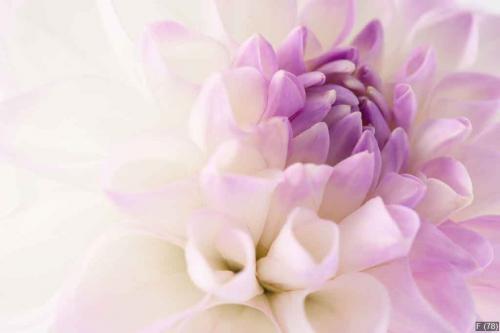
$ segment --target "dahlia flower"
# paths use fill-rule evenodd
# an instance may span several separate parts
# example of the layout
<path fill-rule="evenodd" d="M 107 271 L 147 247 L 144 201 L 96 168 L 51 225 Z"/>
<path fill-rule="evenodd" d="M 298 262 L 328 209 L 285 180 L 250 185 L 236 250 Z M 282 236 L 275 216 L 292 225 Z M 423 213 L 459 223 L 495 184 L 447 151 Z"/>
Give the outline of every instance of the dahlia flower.
<path fill-rule="evenodd" d="M 499 321 L 500 315 L 500 118 L 499 16 L 471 9 L 453 0 L 272 0 L 194 0 L 189 4 L 133 4 L 110 0 L 98 0 L 96 4 L 49 1 L 0 2 L 6 14 L 0 35 L 2 62 L 0 122 L 3 190 L 0 254 L 0 330 L 10 332 L 91 333 L 238 332 L 324 333 L 329 332 L 474 332 L 476 321 Z M 57 15 L 47 8 L 62 10 L 66 15 Z"/>

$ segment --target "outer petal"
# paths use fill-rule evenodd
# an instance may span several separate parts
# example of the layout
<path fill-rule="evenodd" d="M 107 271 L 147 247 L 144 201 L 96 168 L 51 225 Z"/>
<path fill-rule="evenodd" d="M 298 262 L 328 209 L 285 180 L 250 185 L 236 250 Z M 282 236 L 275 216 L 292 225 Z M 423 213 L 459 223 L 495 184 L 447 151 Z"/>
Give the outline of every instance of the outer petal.
<path fill-rule="evenodd" d="M 108 80 L 91 77 L 84 77 L 71 80 L 63 81 L 45 86 L 28 94 L 5 101 L 0 106 L 1 147 L 4 154 L 20 166 L 62 181 L 92 188 L 99 187 L 99 172 L 103 161 L 113 149 L 113 146 L 132 136 L 146 131 L 154 133 L 160 129 L 164 130 L 169 127 L 168 121 L 135 90 Z"/>
<path fill-rule="evenodd" d="M 373 20 L 366 25 L 361 32 L 357 35 L 352 43 L 359 51 L 360 62 L 368 65 L 372 68 L 378 69 L 381 64 L 383 53 L 384 38 L 383 33 L 383 29 L 381 23 L 377 20 Z"/>
<path fill-rule="evenodd" d="M 299 22 L 314 32 L 325 50 L 329 49 L 333 46 L 342 42 L 350 32 L 354 23 L 354 1 L 348 0 L 310 0 L 302 9 L 299 18 Z"/>
<path fill-rule="evenodd" d="M 376 195 L 381 197 L 387 204 L 397 204 L 406 206 L 412 208 L 416 206 L 424 196 L 426 191 L 426 186 L 424 182 L 415 176 L 408 174 L 390 173 L 384 174 L 375 192 Z"/>
<path fill-rule="evenodd" d="M 280 116 L 289 117 L 293 116 L 295 113 L 303 108 L 306 101 L 306 95 L 304 87 L 295 75 L 285 71 L 279 70 L 272 78 L 269 87 L 269 95 L 266 113 L 266 117 Z"/>
<path fill-rule="evenodd" d="M 350 333 L 359 332 L 371 332 L 378 333 L 387 332 L 390 313 L 390 306 L 386 290 L 374 279 L 367 274 L 359 273 L 343 275 L 330 281 L 318 290 L 308 291 L 299 291 L 276 294 L 271 301 L 277 317 L 284 331 L 292 333 L 325 333 L 335 331 Z"/>
<path fill-rule="evenodd" d="M 376 277 L 388 290 L 392 307 L 390 327 L 389 331 L 394 332 L 410 333 L 429 332 L 443 332 L 450 333 L 456 331 L 434 308 L 427 300 L 421 292 L 412 275 L 412 272 L 406 259 L 400 259 L 377 267 L 369 270 L 369 273 Z M 446 289 L 448 288 L 436 287 L 436 289 Z"/>
<path fill-rule="evenodd" d="M 259 33 L 274 44 L 280 42 L 294 25 L 296 17 L 296 5 L 295 1 L 289 0 L 278 0 L 271 3 L 264 0 L 245 0 L 237 3 L 229 0 L 214 0 L 219 17 L 226 32 L 233 40 L 240 42 L 246 39 L 254 33 Z"/>
<path fill-rule="evenodd" d="M 185 240 L 186 222 L 192 211 L 202 205 L 197 176 L 204 162 L 202 154 L 192 142 L 171 137 L 159 136 L 150 136 L 134 140 L 117 147 L 107 162 L 103 177 L 105 189 L 108 195 L 122 211 L 132 216 L 130 223 L 140 228 L 181 243 Z"/>
<path fill-rule="evenodd" d="M 343 272 L 358 271 L 371 267 L 405 256 L 408 252 L 419 227 L 420 223 L 418 215 L 411 209 L 397 205 L 385 206 L 380 198 L 373 198 L 353 213 L 342 220 L 339 225 L 341 241 L 340 250 L 340 263 L 339 270 Z"/>
<path fill-rule="evenodd" d="M 107 230 L 113 223 L 117 223 L 124 217 L 117 213 L 102 194 L 79 190 L 69 186 L 45 179 L 36 177 L 28 172 L 18 170 L 16 186 L 22 190 L 18 202 L 19 206 L 7 212 L 0 221 L 1 232 L 0 237 L 0 292 L 2 296 L 0 300 L 0 327 L 7 332 L 14 331 L 15 324 L 26 325 L 32 320 L 51 318 L 51 309 L 59 292 L 96 237 Z"/>
<path fill-rule="evenodd" d="M 79 277 L 74 288 L 70 289 L 63 299 L 54 328 L 54 332 L 136 332 L 153 321 L 196 304 L 203 297 L 199 290 L 194 287 L 187 274 L 182 250 L 154 237 L 140 234 L 126 233 L 112 235 L 98 244 L 88 259 L 82 273 Z"/>
<path fill-rule="evenodd" d="M 413 46 L 431 46 L 435 49 L 440 70 L 445 71 L 458 68 L 462 68 L 471 64 L 475 61 L 478 45 L 478 32 L 476 18 L 471 12 L 431 13 L 423 16 L 418 21 L 410 35 L 408 43 Z"/>

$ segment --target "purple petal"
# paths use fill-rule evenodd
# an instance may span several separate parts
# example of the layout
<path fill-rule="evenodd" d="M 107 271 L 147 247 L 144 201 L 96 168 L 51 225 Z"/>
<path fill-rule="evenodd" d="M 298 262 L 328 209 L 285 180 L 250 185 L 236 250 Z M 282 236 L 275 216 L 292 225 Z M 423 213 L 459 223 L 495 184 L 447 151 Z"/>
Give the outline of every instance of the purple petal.
<path fill-rule="evenodd" d="M 394 89 L 393 106 L 393 114 L 396 125 L 402 128 L 407 131 L 409 130 L 411 126 L 416 115 L 417 109 L 417 102 L 416 97 L 410 85 L 406 84 L 397 84 Z"/>
<path fill-rule="evenodd" d="M 373 20 L 366 25 L 361 32 L 357 35 L 352 43 L 352 45 L 358 49 L 360 58 L 360 63 L 368 65 L 373 68 L 379 68 L 382 57 L 383 48 L 384 42 L 383 29 L 381 23 L 377 20 Z"/>
<path fill-rule="evenodd" d="M 330 128 L 330 143 L 331 141 L 328 157 L 328 164 L 333 165 L 341 161 L 350 155 L 361 135 L 362 130 L 361 115 L 359 112 L 355 112 L 348 115 L 341 120 L 334 126 Z"/>
<path fill-rule="evenodd" d="M 421 200 L 425 196 L 426 186 L 419 178 L 409 174 L 401 174 L 390 172 L 384 175 L 375 191 L 375 194 L 381 197 L 386 203 L 403 205 L 411 208 L 415 207 Z"/>
<path fill-rule="evenodd" d="M 314 125 L 297 136 L 293 138 L 290 144 L 288 160 L 287 164 L 292 164 L 297 162 L 321 164 L 325 163 L 328 153 L 330 141 L 328 130 L 328 128 L 325 123 L 321 122 Z"/>
<path fill-rule="evenodd" d="M 234 66 L 239 67 L 248 66 L 253 67 L 260 71 L 267 79 L 270 79 L 278 69 L 278 60 L 271 44 L 260 35 L 255 35 L 242 44 L 239 48 L 234 60 Z"/>
<path fill-rule="evenodd" d="M 390 172 L 395 172 L 397 173 L 405 169 L 408 161 L 409 149 L 409 144 L 407 135 L 405 131 L 401 128 L 397 128 L 391 133 L 390 137 L 382 150 L 382 174 Z"/>
<path fill-rule="evenodd" d="M 303 86 L 296 76 L 286 71 L 280 70 L 272 77 L 269 88 L 269 92 L 267 108 L 264 116 L 268 118 L 278 116 L 290 117 L 305 106 L 306 94 Z"/>

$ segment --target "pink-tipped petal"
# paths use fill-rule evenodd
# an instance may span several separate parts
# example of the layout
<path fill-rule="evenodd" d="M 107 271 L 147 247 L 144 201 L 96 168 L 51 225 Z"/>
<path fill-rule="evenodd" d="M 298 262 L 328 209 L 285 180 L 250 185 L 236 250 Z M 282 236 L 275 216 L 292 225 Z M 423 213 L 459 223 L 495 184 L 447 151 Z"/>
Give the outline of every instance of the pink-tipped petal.
<path fill-rule="evenodd" d="M 238 51 L 232 64 L 237 67 L 251 66 L 257 69 L 268 79 L 270 79 L 278 69 L 278 62 L 277 57 L 271 44 L 260 35 L 254 35 L 239 47 Z"/>
<path fill-rule="evenodd" d="M 304 163 L 309 163 L 322 164 L 326 161 L 330 143 L 330 139 L 327 126 L 324 122 L 319 122 L 292 139 L 290 145 L 287 164 L 291 164 L 299 162 Z"/>
<path fill-rule="evenodd" d="M 280 70 L 272 77 L 269 87 L 269 94 L 267 107 L 265 115 L 268 118 L 276 116 L 290 117 L 303 108 L 306 101 L 306 95 L 304 87 L 296 76 L 286 71 Z"/>
<path fill-rule="evenodd" d="M 303 74 L 307 71 L 305 60 L 317 55 L 321 51 L 321 46 L 312 32 L 305 27 L 297 27 L 289 33 L 289 34 L 277 50 L 278 63 L 280 68 L 288 71 L 296 75 Z"/>
<path fill-rule="evenodd" d="M 297 207 L 302 207 L 317 211 L 321 203 L 325 187 L 332 172 L 332 167 L 325 165 L 303 164 L 297 163 L 290 166 L 285 170 L 282 178 L 273 194 L 265 228 L 259 243 L 259 248 L 266 251 L 270 246 L 284 224 L 290 212 Z"/>
<path fill-rule="evenodd" d="M 425 15 L 418 21 L 409 37 L 409 42 L 413 46 L 431 46 L 436 52 L 436 56 L 440 71 L 446 71 L 471 65 L 475 60 L 477 54 L 478 42 L 478 34 L 477 19 L 472 12 L 455 12 L 443 14 L 438 12 Z"/>
<path fill-rule="evenodd" d="M 216 145 L 225 140 L 233 138 L 243 131 L 253 129 L 264 113 L 267 101 L 267 85 L 261 73 L 252 67 L 243 67 L 212 76 L 203 86 L 190 116 L 190 132 L 192 140 L 200 146 L 204 151 L 213 151 Z M 251 99 L 252 103 L 248 103 Z"/>
<path fill-rule="evenodd" d="M 455 119 L 451 118 L 429 119 L 420 126 L 414 134 L 412 140 L 412 158 L 415 163 L 426 161 L 438 156 L 449 154 L 467 139 L 471 132 L 471 125 L 469 119 L 461 117 Z"/>
<path fill-rule="evenodd" d="M 351 44 L 359 50 L 360 63 L 368 65 L 372 68 L 379 69 L 381 64 L 383 53 L 383 48 L 384 42 L 383 29 L 381 23 L 377 20 L 373 20 L 366 25 L 361 32 L 357 35 Z"/>
<path fill-rule="evenodd" d="M 339 225 L 341 241 L 340 248 L 340 262 L 339 271 L 345 272 L 360 271 L 407 255 L 420 225 L 419 217 L 414 211 L 406 207 L 397 205 L 385 205 L 380 197 L 368 201 L 360 208 L 342 220 Z"/>
<path fill-rule="evenodd" d="M 412 208 L 416 206 L 425 195 L 426 187 L 425 183 L 415 176 L 408 174 L 402 174 L 390 172 L 383 176 L 375 192 L 376 195 L 381 197 L 387 204 L 397 204 L 406 206 Z"/>
<path fill-rule="evenodd" d="M 372 185 L 374 174 L 374 154 L 366 151 L 363 151 L 348 158 L 339 163 L 333 168 L 331 176 L 326 186 L 320 209 L 320 216 L 338 222 L 347 215 L 351 213 L 361 206 L 367 195 Z"/>
<path fill-rule="evenodd" d="M 421 171 L 427 178 L 425 181 L 427 188 L 426 194 L 416 209 L 422 216 L 436 223 L 440 222 L 454 212 L 459 210 L 471 203 L 473 196 L 473 185 L 470 177 L 464 165 L 455 159 L 448 157 L 441 157 L 430 161 L 423 165 Z"/>
<path fill-rule="evenodd" d="M 398 84 L 394 87 L 393 108 L 393 113 L 395 124 L 400 127 L 407 131 L 411 128 L 417 112 L 417 98 L 410 84 Z"/>
<path fill-rule="evenodd" d="M 328 164 L 335 165 L 350 155 L 361 135 L 362 129 L 361 114 L 357 111 L 346 116 L 342 119 L 330 129 L 330 138 L 331 142 L 328 157 Z"/>

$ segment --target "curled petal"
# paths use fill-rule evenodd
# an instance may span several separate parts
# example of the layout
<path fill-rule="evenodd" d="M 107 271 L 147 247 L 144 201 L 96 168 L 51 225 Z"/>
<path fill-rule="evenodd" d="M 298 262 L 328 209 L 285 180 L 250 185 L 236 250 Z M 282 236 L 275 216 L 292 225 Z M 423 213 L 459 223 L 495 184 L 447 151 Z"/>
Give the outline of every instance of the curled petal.
<path fill-rule="evenodd" d="M 442 155 L 450 154 L 456 147 L 467 139 L 471 132 L 471 126 L 470 121 L 466 118 L 460 118 L 452 119 L 442 118 L 440 119 L 431 119 L 423 123 L 418 129 L 412 139 L 413 153 L 412 158 L 414 162 L 420 162 L 432 159 L 433 158 Z"/>
<path fill-rule="evenodd" d="M 234 66 L 239 67 L 249 66 L 257 69 L 268 79 L 270 79 L 278 69 L 278 62 L 277 57 L 271 44 L 260 35 L 254 35 L 245 42 L 244 44 L 240 46 L 233 62 Z"/>
<path fill-rule="evenodd" d="M 407 135 L 405 131 L 400 128 L 396 128 L 391 134 L 385 145 L 382 150 L 381 154 L 382 158 L 382 175 L 389 172 L 399 172 L 405 169 L 407 165 L 408 161 L 409 151 L 409 144 Z"/>
<path fill-rule="evenodd" d="M 327 126 L 324 122 L 319 122 L 292 139 L 289 150 L 288 160 L 287 164 L 292 164 L 297 162 L 308 163 L 322 164 L 326 161 L 330 143 L 330 139 Z"/>
<path fill-rule="evenodd" d="M 335 90 L 321 90 L 318 92 L 309 92 L 304 108 L 293 117 L 291 121 L 294 136 L 296 136 L 308 129 L 315 124 L 323 120 L 331 108 L 336 99 L 337 94 L 336 94 Z"/>
<path fill-rule="evenodd" d="M 291 29 L 295 23 L 297 10 L 295 1 L 287 0 L 278 0 L 271 3 L 264 0 L 245 0 L 237 3 L 230 0 L 214 0 L 219 18 L 226 33 L 236 42 L 240 42 L 246 39 L 255 33 L 258 33 L 275 45 L 281 41 Z"/>
<path fill-rule="evenodd" d="M 285 71 L 280 70 L 272 77 L 269 88 L 269 95 L 267 107 L 265 115 L 267 117 L 279 116 L 290 117 L 303 108 L 306 101 L 306 95 L 304 87 L 295 75 Z"/>
<path fill-rule="evenodd" d="M 382 57 L 384 40 L 383 39 L 383 29 L 381 23 L 377 20 L 373 20 L 367 24 L 361 32 L 357 35 L 352 43 L 359 51 L 360 63 L 368 65 L 372 68 L 380 68 Z"/>
<path fill-rule="evenodd" d="M 472 200 L 472 191 L 473 191 L 471 179 L 464 165 L 453 158 L 447 157 L 441 157 L 428 162 L 422 167 L 421 172 L 427 177 L 426 181 L 427 190 L 425 196 L 416 208 L 419 213 L 426 218 L 437 223 L 441 221 L 452 213 L 470 204 Z"/>
<path fill-rule="evenodd" d="M 265 229 L 260 240 L 259 249 L 266 251 L 271 245 L 273 241 L 285 223 L 288 216 L 295 207 L 302 207 L 317 211 L 321 203 L 325 186 L 332 172 L 332 168 L 326 165 L 300 164 L 295 164 L 288 167 L 285 171 L 273 195 Z"/>
<path fill-rule="evenodd" d="M 325 74 L 318 71 L 311 71 L 313 72 L 309 72 L 299 75 L 298 77 L 299 81 L 303 84 L 304 88 L 307 88 L 318 85 L 320 86 L 324 84 L 326 80 L 326 78 Z"/>
<path fill-rule="evenodd" d="M 280 68 L 288 71 L 296 75 L 303 74 L 307 70 L 305 60 L 317 55 L 321 51 L 321 46 L 312 32 L 305 27 L 297 27 L 289 33 L 289 34 L 277 50 L 277 55 Z"/>
<path fill-rule="evenodd" d="M 240 219 L 249 231 L 254 241 L 257 241 L 261 235 L 263 229 L 273 193 L 277 185 L 277 181 L 274 176 L 263 177 L 238 174 L 222 173 L 210 164 L 202 173 L 200 178 L 202 194 L 207 206 L 226 215 L 235 219 Z"/>
<path fill-rule="evenodd" d="M 273 243 L 266 256 L 258 261 L 258 275 L 261 282 L 274 289 L 287 290 L 313 288 L 317 287 L 335 275 L 338 263 L 338 234 L 337 225 L 331 221 L 321 219 L 312 211 L 302 208 L 297 208 L 289 215 L 288 220 Z"/>
<path fill-rule="evenodd" d="M 382 159 L 380 149 L 374 135 L 373 131 L 374 130 L 370 128 L 363 131 L 363 132 L 352 152 L 353 155 L 364 151 L 368 152 L 373 154 L 374 162 L 374 171 L 372 184 L 372 188 L 377 185 L 379 178 L 381 174 L 382 164 Z"/>
<path fill-rule="evenodd" d="M 413 123 L 417 112 L 417 99 L 413 90 L 411 86 L 407 84 L 397 84 L 394 89 L 393 106 L 393 110 L 394 120 L 397 126 L 401 127 L 406 131 L 408 131 Z"/>
<path fill-rule="evenodd" d="M 239 221 L 228 220 L 224 215 L 208 211 L 200 211 L 193 216 L 190 223 L 185 253 L 187 266 L 190 277 L 199 288 L 224 300 L 240 302 L 246 301 L 262 293 L 262 289 L 259 285 L 255 276 L 256 269 L 255 264 L 255 250 L 253 241 L 251 236 L 238 226 Z"/>
<path fill-rule="evenodd" d="M 294 291 L 277 294 L 271 298 L 271 302 L 279 323 L 284 331 L 292 333 L 325 333 L 335 331 L 350 333 L 361 332 L 370 332 L 379 333 L 386 332 L 388 327 L 390 311 L 390 305 L 387 292 L 383 286 L 368 274 L 360 273 L 351 273 L 336 278 L 328 282 L 319 289 L 311 291 Z"/>
<path fill-rule="evenodd" d="M 374 134 L 380 146 L 384 146 L 386 142 L 390 135 L 390 129 L 382 113 L 375 103 L 367 99 L 361 101 L 359 106 L 364 122 L 371 124 L 374 128 Z"/>
<path fill-rule="evenodd" d="M 358 112 L 354 112 L 344 117 L 336 124 L 330 128 L 330 138 L 331 142 L 328 157 L 328 164 L 335 165 L 350 155 L 361 135 L 362 129 L 361 114 Z"/>
<path fill-rule="evenodd" d="M 403 65 L 402 69 L 396 74 L 395 79 L 396 83 L 405 83 L 410 85 L 415 93 L 419 101 L 424 101 L 432 85 L 436 69 L 436 58 L 434 50 L 429 47 L 420 47 L 412 51 L 409 56 L 407 61 Z"/>
<path fill-rule="evenodd" d="M 384 263 L 405 256 L 408 252 L 420 225 L 419 217 L 414 211 L 404 206 L 392 205 L 385 206 L 382 200 L 377 197 L 367 202 L 360 208 L 342 220 L 339 225 L 340 235 L 342 241 L 340 247 L 340 262 L 339 271 L 345 272 L 358 271 Z"/>
<path fill-rule="evenodd" d="M 371 187 L 374 175 L 374 154 L 365 151 L 354 155 L 338 163 L 332 170 L 331 176 L 326 185 L 320 209 L 320 216 L 338 222 L 343 218 L 358 208 L 364 201 Z"/>
<path fill-rule="evenodd" d="M 235 137 L 243 131 L 252 129 L 262 117 L 267 103 L 267 85 L 263 76 L 255 68 L 245 67 L 221 74 L 214 75 L 204 84 L 197 101 L 192 111 L 190 121 L 190 131 L 191 137 L 203 150 L 212 151 L 216 145 L 227 139 Z M 252 103 L 248 103 L 251 99 Z"/>
<path fill-rule="evenodd" d="M 424 196 L 426 191 L 426 186 L 424 182 L 415 176 L 408 174 L 402 174 L 390 172 L 383 176 L 375 192 L 376 195 L 381 197 L 387 204 L 394 204 L 403 205 L 412 208 L 416 206 Z"/>
<path fill-rule="evenodd" d="M 299 22 L 314 32 L 324 49 L 328 49 L 342 42 L 350 32 L 354 23 L 354 1 L 348 0 L 312 0 L 307 3 L 301 11 L 299 18 Z"/>

